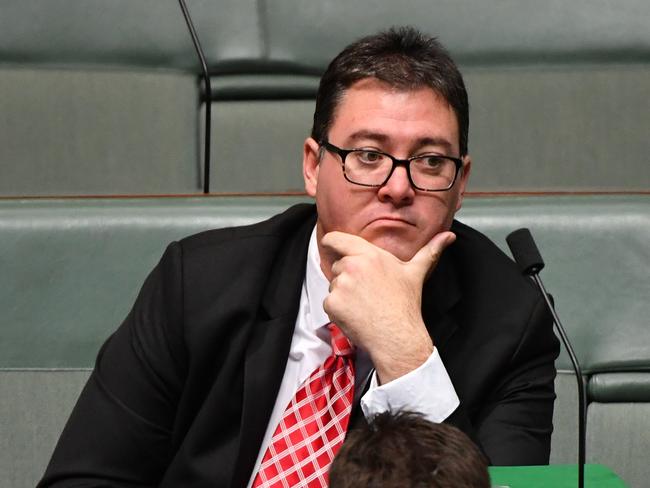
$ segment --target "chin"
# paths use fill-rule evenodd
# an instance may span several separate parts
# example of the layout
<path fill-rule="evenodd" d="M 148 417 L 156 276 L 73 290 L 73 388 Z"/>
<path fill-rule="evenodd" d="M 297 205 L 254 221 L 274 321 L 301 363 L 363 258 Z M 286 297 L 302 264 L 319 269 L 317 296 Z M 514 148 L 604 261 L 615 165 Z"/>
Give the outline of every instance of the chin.
<path fill-rule="evenodd" d="M 419 249 L 411 239 L 411 241 L 407 241 L 402 238 L 394 238 L 394 236 L 383 236 L 370 241 L 377 246 L 392 254 L 399 259 L 403 261 L 409 261 L 416 253 Z"/>

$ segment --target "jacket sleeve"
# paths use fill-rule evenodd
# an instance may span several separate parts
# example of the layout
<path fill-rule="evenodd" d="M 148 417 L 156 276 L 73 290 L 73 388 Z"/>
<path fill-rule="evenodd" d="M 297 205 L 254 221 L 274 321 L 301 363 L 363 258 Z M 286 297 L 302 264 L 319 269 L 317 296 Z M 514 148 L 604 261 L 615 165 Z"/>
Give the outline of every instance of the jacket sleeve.
<path fill-rule="evenodd" d="M 533 308 L 523 334 L 506 368 L 506 372 L 480 411 L 474 423 L 479 443 L 493 465 L 543 465 L 549 462 L 554 402 L 555 398 L 554 383 L 556 372 L 554 362 L 559 353 L 559 343 L 553 332 L 552 319 L 541 296 L 540 296 Z"/>
<path fill-rule="evenodd" d="M 170 460 L 171 434 L 177 406 L 185 375 L 186 359 L 182 328 L 183 305 L 182 276 L 182 254 L 180 245 L 174 242 L 167 249 L 161 260 L 147 278 L 131 311 L 119 328 L 106 342 L 99 352 L 94 369 L 64 429 L 39 487 L 134 486 L 156 486 Z"/>

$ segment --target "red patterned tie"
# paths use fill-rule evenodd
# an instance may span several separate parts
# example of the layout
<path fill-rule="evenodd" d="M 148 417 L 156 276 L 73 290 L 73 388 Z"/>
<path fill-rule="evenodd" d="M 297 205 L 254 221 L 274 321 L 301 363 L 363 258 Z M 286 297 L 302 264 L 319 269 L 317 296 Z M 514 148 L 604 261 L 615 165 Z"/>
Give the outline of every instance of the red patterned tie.
<path fill-rule="evenodd" d="M 326 488 L 328 484 L 328 473 L 330 465 L 345 437 L 349 421 L 354 391 L 354 364 L 353 359 L 354 349 L 349 341 L 335 324 L 329 324 L 333 353 L 302 384 L 287 407 L 274 433 L 253 484 L 253 488 L 264 487 L 313 487 Z"/>

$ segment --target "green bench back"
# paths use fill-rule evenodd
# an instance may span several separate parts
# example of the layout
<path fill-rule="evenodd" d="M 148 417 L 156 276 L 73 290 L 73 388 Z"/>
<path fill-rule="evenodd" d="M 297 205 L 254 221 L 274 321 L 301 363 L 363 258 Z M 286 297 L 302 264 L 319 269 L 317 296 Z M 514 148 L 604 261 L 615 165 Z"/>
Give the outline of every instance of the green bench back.
<path fill-rule="evenodd" d="M 214 88 L 211 189 L 218 192 L 301 191 L 301 145 L 310 130 L 315 86 L 328 61 L 350 40 L 392 24 L 413 24 L 440 37 L 460 63 L 469 88 L 471 108 L 470 149 L 475 162 L 470 191 L 611 190 L 647 190 L 650 186 L 647 102 L 650 97 L 650 34 L 647 28 L 650 6 L 646 0 L 550 2 L 519 1 L 483 2 L 478 0 L 383 2 L 333 0 L 307 3 L 296 0 L 187 0 L 208 60 Z M 176 0 L 51 0 L 0 0 L 0 163 L 0 195 L 33 195 L 198 193 L 202 187 L 202 109 L 198 62 Z"/>

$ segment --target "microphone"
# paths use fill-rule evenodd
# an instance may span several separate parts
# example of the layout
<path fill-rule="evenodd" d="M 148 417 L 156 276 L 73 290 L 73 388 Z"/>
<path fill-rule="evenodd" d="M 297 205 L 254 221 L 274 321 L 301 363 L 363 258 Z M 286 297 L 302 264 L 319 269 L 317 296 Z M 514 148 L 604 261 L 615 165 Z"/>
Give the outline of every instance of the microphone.
<path fill-rule="evenodd" d="M 568 337 L 555 311 L 554 307 L 546 290 L 538 274 L 544 267 L 544 262 L 531 234 L 528 228 L 521 228 L 508 235 L 506 240 L 515 261 L 524 275 L 531 277 L 539 289 L 551 314 L 562 341 L 569 355 L 577 379 L 579 408 L 578 423 L 578 488 L 584 488 L 584 473 L 586 452 L 585 417 L 586 399 L 580 366 Z"/>

